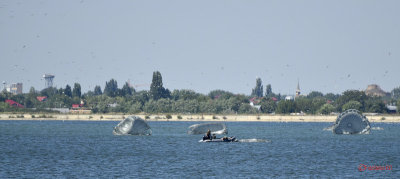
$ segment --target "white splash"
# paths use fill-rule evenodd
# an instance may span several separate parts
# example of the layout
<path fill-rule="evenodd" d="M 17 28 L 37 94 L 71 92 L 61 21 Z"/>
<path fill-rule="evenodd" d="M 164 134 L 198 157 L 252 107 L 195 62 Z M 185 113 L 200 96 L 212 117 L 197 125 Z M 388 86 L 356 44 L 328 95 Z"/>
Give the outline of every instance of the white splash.
<path fill-rule="evenodd" d="M 384 128 L 380 127 L 373 127 L 370 129 L 375 130 L 384 130 Z"/>
<path fill-rule="evenodd" d="M 272 142 L 270 140 L 262 139 L 258 139 L 255 138 L 251 139 L 240 139 L 239 142 L 250 143 L 263 143 L 264 141 L 264 143 L 268 142 Z"/>

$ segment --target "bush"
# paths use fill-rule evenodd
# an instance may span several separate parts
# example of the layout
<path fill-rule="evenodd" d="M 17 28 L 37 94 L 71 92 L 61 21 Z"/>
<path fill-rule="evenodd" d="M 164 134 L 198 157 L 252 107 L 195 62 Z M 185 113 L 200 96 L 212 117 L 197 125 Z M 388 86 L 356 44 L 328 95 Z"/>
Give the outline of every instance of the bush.
<path fill-rule="evenodd" d="M 355 109 L 359 111 L 361 111 L 362 105 L 360 102 L 356 101 L 350 101 L 348 102 L 342 106 L 342 110 L 345 111 L 349 109 Z"/>
<path fill-rule="evenodd" d="M 218 116 L 217 118 L 214 114 L 212 117 L 212 119 L 218 119 Z"/>
<path fill-rule="evenodd" d="M 182 116 L 178 115 L 177 117 L 178 119 L 182 119 Z"/>
<path fill-rule="evenodd" d="M 41 116 L 40 114 L 38 118 L 53 118 L 53 116 L 49 115 L 41 114 Z"/>
<path fill-rule="evenodd" d="M 168 119 L 172 119 L 172 116 L 169 114 L 167 114 L 166 117 Z"/>
<path fill-rule="evenodd" d="M 334 112 L 335 108 L 332 104 L 324 104 L 318 111 L 317 113 L 327 115 L 333 112 Z"/>
<path fill-rule="evenodd" d="M 223 116 L 223 119 L 227 119 L 227 117 L 225 116 Z"/>
<path fill-rule="evenodd" d="M 146 119 L 150 119 L 150 116 L 146 115 L 145 118 Z"/>

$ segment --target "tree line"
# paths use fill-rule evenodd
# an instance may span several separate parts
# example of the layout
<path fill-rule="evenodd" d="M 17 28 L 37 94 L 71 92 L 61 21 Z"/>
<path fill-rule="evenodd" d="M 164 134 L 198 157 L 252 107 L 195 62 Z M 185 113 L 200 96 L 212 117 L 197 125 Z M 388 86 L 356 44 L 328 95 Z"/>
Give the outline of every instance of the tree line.
<path fill-rule="evenodd" d="M 29 92 L 25 94 L 13 95 L 5 91 L 0 93 L 0 112 L 13 111 L 45 111 L 50 108 L 71 108 L 72 104 L 79 104 L 83 103 L 83 108 L 89 109 L 94 113 L 172 113 L 195 114 L 203 113 L 212 114 L 259 114 L 263 113 L 268 114 L 274 113 L 279 114 L 301 113 L 312 114 L 330 114 L 334 112 L 341 112 L 347 109 L 356 109 L 363 112 L 380 113 L 387 113 L 386 104 L 397 104 L 397 108 L 400 109 L 400 87 L 393 89 L 390 96 L 382 97 L 375 97 L 367 96 L 363 91 L 353 90 L 346 91 L 341 94 L 336 94 L 330 93 L 326 94 L 316 91 L 312 92 L 306 96 L 301 96 L 297 97 L 293 100 L 286 100 L 284 95 L 273 93 L 271 84 L 266 84 L 264 93 L 262 82 L 260 78 L 256 78 L 256 86 L 251 90 L 251 95 L 237 94 L 222 90 L 214 90 L 205 95 L 191 90 L 184 89 L 171 91 L 163 87 L 162 76 L 158 70 L 153 73 L 152 83 L 149 90 L 137 91 L 126 82 L 120 89 L 116 80 L 112 79 L 106 82 L 104 89 L 103 91 L 100 86 L 95 86 L 94 89 L 82 94 L 80 83 L 75 83 L 72 88 L 68 85 L 63 88 L 47 88 L 37 92 L 32 86 Z M 21 109 L 12 107 L 4 102 L 7 98 L 22 104 L 25 108 Z M 40 96 L 48 97 L 45 101 L 40 101 L 36 98 Z"/>

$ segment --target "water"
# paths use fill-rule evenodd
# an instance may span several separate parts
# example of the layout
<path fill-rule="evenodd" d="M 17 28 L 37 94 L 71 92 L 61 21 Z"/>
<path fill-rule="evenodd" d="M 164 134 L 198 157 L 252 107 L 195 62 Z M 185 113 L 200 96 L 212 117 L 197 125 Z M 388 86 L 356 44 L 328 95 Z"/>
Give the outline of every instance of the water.
<path fill-rule="evenodd" d="M 252 177 L 263 178 L 281 177 L 286 178 L 310 177 L 325 178 L 357 178 L 361 177 L 400 178 L 400 124 L 393 124 L 373 123 L 371 127 L 380 127 L 384 130 L 372 130 L 370 135 L 335 135 L 328 131 L 324 131 L 323 127 L 328 127 L 331 123 L 295 123 L 227 122 L 229 136 L 233 135 L 240 139 L 257 139 L 266 140 L 271 142 L 257 142 L 233 143 L 199 143 L 200 135 L 186 135 L 187 127 L 196 122 L 150 122 L 153 132 L 153 136 L 112 136 L 113 127 L 119 122 L 51 121 L 0 121 L 0 178 L 177 178 L 199 178 L 203 177 L 222 178 Z M 392 165 L 392 171 L 358 171 L 359 164 L 372 165 Z"/>

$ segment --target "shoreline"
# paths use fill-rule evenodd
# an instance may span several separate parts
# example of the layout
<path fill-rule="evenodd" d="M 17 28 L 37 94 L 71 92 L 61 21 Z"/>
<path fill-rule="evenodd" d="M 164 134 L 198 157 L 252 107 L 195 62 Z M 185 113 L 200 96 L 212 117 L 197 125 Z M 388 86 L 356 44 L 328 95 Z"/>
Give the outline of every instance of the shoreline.
<path fill-rule="evenodd" d="M 0 120 L 45 120 L 90 121 L 120 121 L 131 115 L 135 115 L 140 117 L 148 121 L 184 121 L 209 122 L 330 122 L 334 123 L 337 117 L 336 115 L 265 115 L 267 114 L 261 115 L 205 115 L 197 114 L 193 115 L 175 114 L 170 114 L 171 118 L 167 119 L 166 114 L 155 114 L 151 115 L 139 114 L 70 114 L 10 114 L 4 113 L 0 115 Z M 367 119 L 372 123 L 376 122 L 391 123 L 400 123 L 400 115 L 366 115 Z"/>

